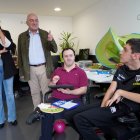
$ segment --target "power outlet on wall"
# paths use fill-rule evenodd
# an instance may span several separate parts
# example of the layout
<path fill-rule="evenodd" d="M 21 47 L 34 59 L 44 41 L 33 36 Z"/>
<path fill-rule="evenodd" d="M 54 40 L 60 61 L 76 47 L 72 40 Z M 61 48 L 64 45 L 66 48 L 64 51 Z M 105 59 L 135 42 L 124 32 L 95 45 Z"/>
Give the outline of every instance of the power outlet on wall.
<path fill-rule="evenodd" d="M 140 20 L 140 14 L 137 15 L 137 20 Z"/>

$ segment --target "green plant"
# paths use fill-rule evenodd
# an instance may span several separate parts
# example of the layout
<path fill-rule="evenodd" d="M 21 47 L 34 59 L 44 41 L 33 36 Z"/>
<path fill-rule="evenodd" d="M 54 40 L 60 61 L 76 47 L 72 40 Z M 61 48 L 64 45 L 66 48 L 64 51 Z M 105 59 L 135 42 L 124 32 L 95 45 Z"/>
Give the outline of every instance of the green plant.
<path fill-rule="evenodd" d="M 65 48 L 73 48 L 74 50 L 75 45 L 74 41 L 76 37 L 72 37 L 72 33 L 67 32 L 63 32 L 62 34 L 61 32 L 61 38 L 60 39 L 61 41 L 60 46 L 62 50 Z"/>
<path fill-rule="evenodd" d="M 74 41 L 76 38 L 77 37 L 72 37 L 72 33 L 67 32 L 63 32 L 62 34 L 61 32 L 61 38 L 60 39 L 61 41 L 59 46 L 61 47 L 61 51 L 62 50 L 66 48 L 73 48 L 76 52 L 76 50 L 78 46 L 78 42 L 76 46 Z M 62 57 L 62 53 L 60 53 L 60 61 L 63 62 L 64 61 Z"/>

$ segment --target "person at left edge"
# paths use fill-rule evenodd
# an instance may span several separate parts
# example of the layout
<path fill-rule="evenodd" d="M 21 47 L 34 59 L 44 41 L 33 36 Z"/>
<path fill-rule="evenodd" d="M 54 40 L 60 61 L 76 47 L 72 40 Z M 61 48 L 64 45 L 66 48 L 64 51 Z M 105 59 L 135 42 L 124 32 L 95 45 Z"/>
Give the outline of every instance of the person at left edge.
<path fill-rule="evenodd" d="M 15 102 L 13 90 L 13 83 L 14 75 L 15 75 L 17 71 L 15 66 L 14 61 L 12 57 L 12 53 L 15 52 L 16 46 L 13 42 L 10 35 L 9 31 L 4 30 L 0 28 L 0 128 L 2 128 L 4 127 L 6 118 L 5 117 L 4 109 L 2 95 L 2 84 L 4 87 L 4 92 L 6 97 L 6 101 L 8 110 L 8 120 L 9 124 L 13 125 L 17 125 L 16 115 Z"/>

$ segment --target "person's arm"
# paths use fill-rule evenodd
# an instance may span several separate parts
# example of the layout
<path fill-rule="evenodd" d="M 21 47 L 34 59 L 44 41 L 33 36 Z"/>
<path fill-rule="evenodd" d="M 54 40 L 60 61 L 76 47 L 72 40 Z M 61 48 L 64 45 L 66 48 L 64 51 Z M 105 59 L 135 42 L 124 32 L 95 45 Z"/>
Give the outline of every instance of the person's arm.
<path fill-rule="evenodd" d="M 56 75 L 52 74 L 54 75 L 51 80 L 49 84 L 50 85 L 56 85 L 57 83 L 60 79 L 59 75 Z"/>
<path fill-rule="evenodd" d="M 19 71 L 19 75 L 21 79 L 24 79 L 23 74 L 23 66 L 22 57 L 21 44 L 21 36 L 19 34 L 18 41 L 18 63 Z"/>
<path fill-rule="evenodd" d="M 5 44 L 5 36 L 0 28 L 0 43 L 3 47 Z"/>
<path fill-rule="evenodd" d="M 101 107 L 106 107 L 107 102 L 108 102 L 113 95 L 115 91 L 117 86 L 117 82 L 116 81 L 112 81 L 111 85 L 110 86 L 105 94 L 105 95 L 101 104 Z"/>
<path fill-rule="evenodd" d="M 6 35 L 5 33 L 6 38 L 10 41 L 10 45 L 5 49 L 10 50 L 11 50 L 14 55 L 16 48 L 16 46 L 11 37 L 11 35 L 9 31 L 6 31 Z"/>
<path fill-rule="evenodd" d="M 7 51 L 4 47 L 1 51 L 0 49 L 0 55 L 3 53 L 7 52 Z"/>
<path fill-rule="evenodd" d="M 57 89 L 63 93 L 67 94 L 80 95 L 85 94 L 87 90 L 87 86 L 82 86 L 84 87 L 81 87 L 77 89 L 72 90 L 66 89 Z M 49 84 L 50 85 L 56 85 L 57 83 L 60 79 L 59 75 L 56 74 L 56 70 L 53 74 L 52 78 Z"/>
<path fill-rule="evenodd" d="M 108 105 L 110 106 L 120 98 L 122 97 L 130 100 L 135 102 L 140 103 L 140 94 L 127 91 L 119 89 L 114 93 L 114 95 L 111 99 Z"/>
<path fill-rule="evenodd" d="M 11 50 L 12 54 L 15 54 L 16 46 L 12 39 L 9 31 L 4 30 L 0 30 L 0 34 L 1 42 L 0 43 L 3 44 L 1 45 L 7 49 L 5 50 Z"/>
<path fill-rule="evenodd" d="M 139 93 L 135 93 L 122 90 L 117 91 L 119 92 L 120 96 L 121 96 L 128 99 L 138 103 L 140 103 L 140 94 Z"/>
<path fill-rule="evenodd" d="M 58 52 L 57 51 L 57 46 L 55 40 L 53 39 L 52 41 L 48 41 L 49 47 L 50 47 L 50 51 L 52 51 L 54 53 Z"/>
<path fill-rule="evenodd" d="M 82 70 L 79 76 L 79 88 L 71 90 L 67 89 L 57 89 L 60 91 L 65 94 L 79 95 L 86 94 L 87 91 L 88 81 L 86 73 Z"/>
<path fill-rule="evenodd" d="M 85 87 L 81 87 L 73 90 L 65 89 L 57 89 L 63 93 L 68 94 L 76 95 L 80 95 L 85 94 L 87 90 L 87 86 L 83 86 Z"/>
<path fill-rule="evenodd" d="M 2 41 L 2 39 L 0 39 L 0 43 L 3 47 L 8 48 L 10 46 L 11 42 L 5 37 L 4 38 L 5 41 Z"/>
<path fill-rule="evenodd" d="M 51 52 L 52 51 L 54 53 L 58 52 L 57 51 L 57 45 L 50 31 L 49 30 L 48 37 L 48 44 Z"/>

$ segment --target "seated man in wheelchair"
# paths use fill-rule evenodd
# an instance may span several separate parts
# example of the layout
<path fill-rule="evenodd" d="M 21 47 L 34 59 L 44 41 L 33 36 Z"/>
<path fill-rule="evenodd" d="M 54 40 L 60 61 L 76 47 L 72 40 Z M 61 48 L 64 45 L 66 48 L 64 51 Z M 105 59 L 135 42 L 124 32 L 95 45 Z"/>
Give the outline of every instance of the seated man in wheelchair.
<path fill-rule="evenodd" d="M 93 105 L 87 105 L 81 108 L 81 107 L 78 108 L 74 110 L 67 112 L 65 115 L 66 120 L 76 129 L 83 138 L 83 140 L 98 140 L 100 139 L 94 130 L 93 127 L 98 127 L 106 133 L 111 128 L 120 125 L 120 124 L 117 120 L 118 117 L 130 114 L 130 112 L 140 112 L 140 39 L 131 39 L 126 42 L 126 44 L 120 54 L 120 62 L 124 64 L 119 68 L 117 70 L 115 74 L 112 82 L 106 93 L 102 102 L 102 103 L 97 106 Z M 124 139 L 122 140 L 126 140 L 128 139 Z"/>
<path fill-rule="evenodd" d="M 71 48 L 67 48 L 62 51 L 62 55 L 64 60 L 64 66 L 62 67 L 57 68 L 54 72 L 51 80 L 50 85 L 71 85 L 75 88 L 73 89 L 62 89 L 64 88 L 53 89 L 51 96 L 49 100 L 50 103 L 53 103 L 59 100 L 64 100 L 68 101 L 72 100 L 80 105 L 82 104 L 81 95 L 85 94 L 87 90 L 88 82 L 87 76 L 86 75 L 84 71 L 75 64 L 75 51 Z M 53 124 L 56 119 L 63 119 L 63 114 L 68 110 L 65 110 L 61 113 L 56 113 L 55 115 L 49 114 L 44 114 L 44 116 L 41 121 L 41 135 L 40 140 L 52 140 Z"/>

